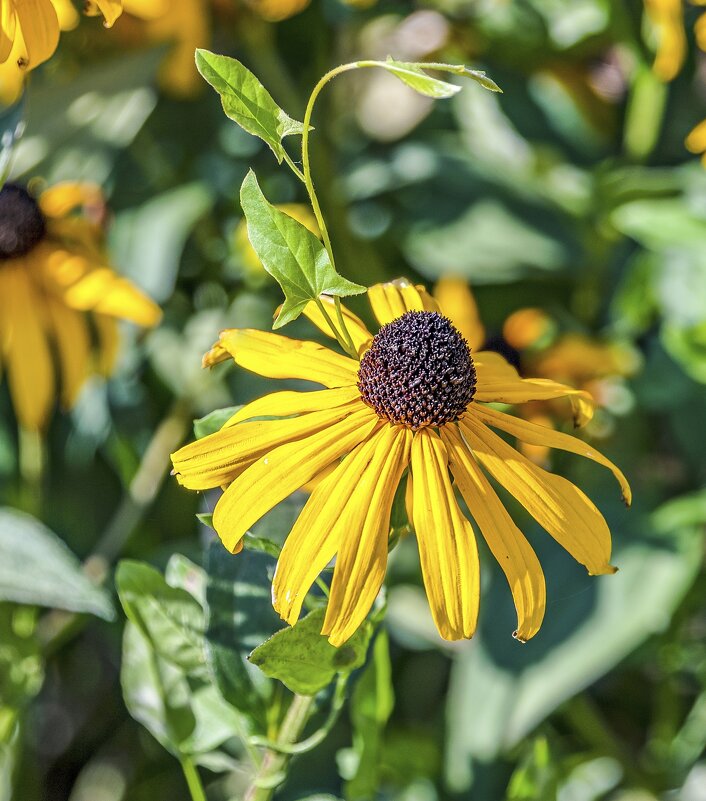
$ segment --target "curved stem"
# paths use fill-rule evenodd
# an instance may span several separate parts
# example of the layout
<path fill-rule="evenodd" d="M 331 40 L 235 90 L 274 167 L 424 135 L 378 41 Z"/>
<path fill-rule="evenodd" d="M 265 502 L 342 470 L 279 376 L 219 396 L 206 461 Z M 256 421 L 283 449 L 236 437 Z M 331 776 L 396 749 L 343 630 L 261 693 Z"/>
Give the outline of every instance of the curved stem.
<path fill-rule="evenodd" d="M 191 758 L 185 755 L 181 755 L 180 761 L 185 778 L 191 795 L 192 801 L 208 801 L 197 769 Z"/>
<path fill-rule="evenodd" d="M 299 169 L 291 158 L 288 153 L 284 152 L 284 162 L 288 165 L 299 180 L 305 183 L 305 177 L 301 170 Z"/>
<path fill-rule="evenodd" d="M 286 768 L 292 755 L 268 749 L 265 754 L 261 765 L 244 797 L 244 801 L 270 801 L 276 788 L 283 782 L 286 776 Z M 295 695 L 281 725 L 276 741 L 277 747 L 284 747 L 295 742 L 309 719 L 314 699 L 309 696 Z"/>
<path fill-rule="evenodd" d="M 358 356 L 347 331 L 343 326 L 344 335 L 340 332 L 333 322 L 324 305 L 320 298 L 318 297 L 314 300 L 337 341 L 344 351 L 353 358 L 357 360 Z M 347 335 L 348 342 L 345 340 Z"/>

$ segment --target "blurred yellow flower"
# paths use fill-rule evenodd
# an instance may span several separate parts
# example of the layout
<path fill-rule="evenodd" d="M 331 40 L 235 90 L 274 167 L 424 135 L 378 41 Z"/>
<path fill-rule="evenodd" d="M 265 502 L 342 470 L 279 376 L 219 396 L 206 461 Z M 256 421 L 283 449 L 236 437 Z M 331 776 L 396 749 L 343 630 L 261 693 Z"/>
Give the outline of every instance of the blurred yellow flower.
<path fill-rule="evenodd" d="M 239 258 L 246 277 L 256 281 L 262 279 L 267 273 L 249 240 L 246 221 L 243 217 L 236 227 L 233 238 L 234 247 Z M 310 206 L 298 203 L 289 203 L 287 204 L 277 204 L 276 208 L 294 219 L 303 225 L 316 236 L 320 238 L 320 232 L 318 224 Z"/>
<path fill-rule="evenodd" d="M 557 336 L 557 326 L 547 313 L 540 309 L 530 307 L 520 309 L 509 315 L 503 324 L 502 335 L 504 342 L 516 352 L 523 373 L 567 384 L 591 393 L 601 406 L 602 402 L 600 380 L 609 377 L 626 377 L 634 374 L 639 364 L 633 350 L 619 343 L 598 341 L 580 333 L 569 333 Z M 455 277 L 444 277 L 435 286 L 434 295 L 448 316 L 465 336 L 473 348 L 482 348 L 486 340 L 485 329 L 479 316 L 475 299 L 465 280 Z M 566 416 L 561 406 L 549 400 L 524 405 L 518 412 L 526 419 L 543 426 L 554 426 L 554 418 Z M 538 464 L 545 463 L 550 452 L 548 447 L 520 442 L 519 446 L 523 453 Z"/>
<path fill-rule="evenodd" d="M 115 357 L 118 338 L 117 319 L 129 320 L 143 326 L 154 326 L 162 316 L 159 308 L 128 281 L 118 276 L 107 266 L 102 247 L 102 231 L 99 218 L 104 209 L 100 190 L 91 184 L 63 183 L 45 190 L 37 201 L 24 187 L 7 183 L 0 191 L 0 364 L 4 367 L 17 418 L 24 428 L 37 431 L 46 425 L 57 395 L 52 355 L 57 355 L 61 404 L 70 408 L 90 371 L 110 372 Z"/>
<path fill-rule="evenodd" d="M 590 458 L 613 471 L 628 504 L 631 490 L 619 469 L 583 441 L 497 411 L 488 405 L 568 397 L 581 424 L 591 418 L 593 403 L 588 394 L 549 380 L 524 379 L 497 353 L 473 350 L 433 297 L 403 279 L 371 287 L 368 298 L 381 329 L 373 336 L 358 317 L 340 307 L 355 359 L 313 342 L 293 340 L 273 333 L 244 329 L 227 329 L 203 359 L 206 367 L 231 358 L 240 366 L 269 378 L 308 380 L 326 387 L 314 392 L 274 392 L 243 407 L 219 431 L 182 448 L 171 456 L 179 483 L 193 490 L 226 487 L 214 510 L 213 524 L 227 549 L 237 553 L 247 530 L 275 505 L 331 466 L 334 470 L 316 485 L 285 543 L 273 578 L 273 606 L 288 623 L 295 624 L 312 583 L 335 555 L 336 561 L 322 633 L 336 646 L 346 641 L 366 617 L 381 587 L 386 569 L 391 508 L 399 485 L 406 480 L 407 505 L 418 542 L 422 572 L 431 611 L 441 636 L 451 641 L 473 636 L 479 611 L 479 564 L 474 529 L 457 502 L 453 480 L 509 583 L 519 618 L 515 636 L 524 642 L 538 632 L 546 606 L 545 577 L 532 547 L 511 519 L 485 473 L 505 487 L 567 551 L 593 574 L 610 573 L 611 538 L 606 522 L 591 501 L 574 484 L 531 463 L 490 429 L 497 429 L 530 443 L 544 444 Z M 325 335 L 332 336 L 335 300 L 321 295 L 321 307 L 312 301 L 303 312 Z"/>
<path fill-rule="evenodd" d="M 690 132 L 685 141 L 685 145 L 690 152 L 697 154 L 701 154 L 702 158 L 702 162 L 706 168 L 706 120 L 703 120 Z"/>
<path fill-rule="evenodd" d="M 74 28 L 78 21 L 78 15 L 69 0 L 0 0 L 0 103 L 9 104 L 15 101 L 21 94 L 26 74 L 50 58 L 58 46 L 60 31 Z M 103 14 L 106 26 L 111 27 L 122 11 L 122 0 L 89 0 L 85 6 L 85 14 L 92 15 Z"/>
<path fill-rule="evenodd" d="M 179 97 L 192 97 L 203 87 L 203 82 L 195 67 L 194 51 L 198 48 L 211 46 L 212 6 L 218 5 L 212 0 L 123 0 L 123 7 L 128 17 L 122 18 L 118 31 L 125 41 L 132 43 L 171 43 L 171 47 L 159 70 L 159 82 L 163 89 Z M 264 19 L 273 22 L 284 20 L 298 13 L 308 6 L 310 0 L 231 0 L 220 4 L 221 11 L 232 11 L 238 4 L 247 6 Z"/>
<path fill-rule="evenodd" d="M 653 68 L 654 73 L 663 81 L 671 81 L 679 72 L 685 59 L 687 46 L 684 25 L 684 12 L 682 0 L 644 0 L 645 10 L 649 19 L 654 27 L 657 41 L 657 50 Z"/>

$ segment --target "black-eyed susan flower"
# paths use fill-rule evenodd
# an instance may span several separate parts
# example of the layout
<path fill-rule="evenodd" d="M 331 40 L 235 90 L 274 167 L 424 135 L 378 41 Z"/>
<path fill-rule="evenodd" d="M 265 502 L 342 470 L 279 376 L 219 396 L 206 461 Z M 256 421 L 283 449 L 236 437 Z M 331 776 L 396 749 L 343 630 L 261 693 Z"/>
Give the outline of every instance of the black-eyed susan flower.
<path fill-rule="evenodd" d="M 27 73 L 50 58 L 58 46 L 60 31 L 74 28 L 79 18 L 69 0 L 3 0 L 0 4 L 0 103 L 9 104 L 15 101 L 20 94 Z M 112 25 L 122 11 L 122 0 L 90 0 L 85 5 L 84 12 L 91 16 L 102 14 L 108 27 Z"/>
<path fill-rule="evenodd" d="M 100 191 L 91 184 L 65 183 L 46 189 L 37 200 L 24 187 L 7 183 L 0 191 L 0 365 L 4 368 L 18 421 L 29 430 L 41 429 L 46 423 L 57 396 L 53 354 L 57 357 L 61 404 L 70 408 L 90 371 L 108 372 L 114 360 L 118 340 L 117 319 L 129 320 L 142 326 L 157 324 L 161 314 L 158 307 L 125 279 L 117 276 L 108 265 L 102 246 L 102 228 L 98 219 L 103 209 Z"/>
<path fill-rule="evenodd" d="M 628 483 L 617 467 L 581 440 L 504 414 L 489 405 L 568 397 L 580 423 L 590 418 L 593 406 L 588 394 L 549 380 L 524 380 L 499 354 L 473 350 L 436 301 L 421 288 L 400 280 L 370 288 L 369 298 L 381 330 L 373 337 L 359 318 L 343 308 L 342 313 L 357 360 L 318 344 L 255 330 L 227 329 L 204 359 L 206 367 L 231 358 L 242 367 L 269 378 L 304 379 L 326 387 L 316 392 L 274 392 L 241 408 L 219 431 L 179 450 L 172 457 L 178 481 L 192 490 L 225 487 L 214 511 L 213 524 L 227 549 L 237 553 L 247 530 L 271 508 L 306 483 L 323 473 L 283 546 L 272 587 L 274 607 L 287 622 L 294 625 L 313 581 L 335 556 L 336 560 L 323 631 L 335 646 L 347 640 L 365 618 L 382 585 L 386 569 L 391 506 L 401 481 L 406 480 L 407 505 L 418 542 L 423 577 L 434 620 L 443 638 L 454 640 L 473 636 L 479 607 L 479 564 L 474 528 L 459 506 L 454 483 L 507 578 L 518 614 L 517 637 L 526 641 L 538 631 L 545 611 L 545 583 L 542 569 L 531 545 L 513 522 L 489 481 L 488 474 L 505 487 L 590 574 L 613 573 L 608 525 L 591 501 L 573 484 L 536 466 L 492 430 L 585 456 L 612 470 L 628 503 L 631 497 Z M 312 301 L 304 312 L 329 337 L 334 300 L 321 296 L 323 310 Z"/>

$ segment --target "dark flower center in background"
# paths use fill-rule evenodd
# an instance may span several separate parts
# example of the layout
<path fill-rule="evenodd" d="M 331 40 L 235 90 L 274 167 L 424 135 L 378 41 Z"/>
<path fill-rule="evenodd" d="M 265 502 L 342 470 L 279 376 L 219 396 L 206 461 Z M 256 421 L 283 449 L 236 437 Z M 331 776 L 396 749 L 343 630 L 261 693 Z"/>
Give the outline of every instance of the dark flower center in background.
<path fill-rule="evenodd" d="M 382 327 L 362 359 L 358 375 L 358 386 L 363 400 L 381 417 L 416 430 L 425 426 L 439 426 L 457 419 L 465 410 L 473 398 L 476 386 L 476 373 L 468 344 L 448 319 L 437 313 L 411 311 Z"/>
<path fill-rule="evenodd" d="M 17 185 L 7 183 L 0 191 L 0 259 L 10 259 L 24 255 L 31 251 L 45 235 L 46 231 L 45 219 L 36 201 L 24 188 Z"/>

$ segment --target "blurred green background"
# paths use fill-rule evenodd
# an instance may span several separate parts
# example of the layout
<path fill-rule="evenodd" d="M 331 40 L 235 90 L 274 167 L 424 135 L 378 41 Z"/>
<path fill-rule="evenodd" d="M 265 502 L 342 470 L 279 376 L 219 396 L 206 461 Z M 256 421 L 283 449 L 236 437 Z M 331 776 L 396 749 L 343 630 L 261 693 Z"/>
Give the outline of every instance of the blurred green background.
<path fill-rule="evenodd" d="M 335 798 L 614 801 L 706 800 L 706 586 L 702 554 L 706 519 L 706 172 L 684 140 L 706 114 L 706 59 L 696 40 L 702 8 L 677 2 L 628 0 L 429 0 L 421 2 L 314 0 L 290 17 L 284 3 L 175 0 L 160 24 L 127 13 L 108 31 L 94 18 L 63 34 L 56 56 L 37 72 L 20 102 L 0 117 L 3 131 L 27 123 L 12 152 L 14 177 L 95 181 L 105 189 L 112 216 L 109 241 L 113 263 L 164 307 L 162 326 L 145 334 L 126 326 L 118 368 L 110 380 L 91 379 L 72 413 L 55 416 L 47 438 L 48 461 L 39 516 L 88 567 L 110 572 L 119 557 L 140 558 L 162 569 L 176 552 L 200 565 L 213 533 L 195 518 L 214 501 L 182 490 L 167 476 L 168 462 L 144 463 L 149 446 L 173 448 L 192 436 L 190 420 L 262 394 L 266 382 L 238 370 L 201 371 L 200 358 L 224 326 L 269 328 L 280 291 L 244 248 L 237 189 L 251 166 L 272 203 L 304 203 L 302 188 L 261 143 L 224 118 L 217 96 L 195 74 L 192 48 L 201 46 L 242 59 L 290 114 L 300 120 L 308 93 L 323 72 L 344 61 L 363 57 L 459 63 L 486 70 L 505 92 L 493 95 L 468 82 L 454 99 L 432 103 L 382 72 L 343 76 L 326 89 L 317 107 L 312 145 L 315 176 L 342 274 L 365 285 L 403 275 L 431 284 L 446 275 L 471 282 L 490 343 L 520 362 L 596 390 L 601 406 L 586 435 L 630 477 L 636 501 L 630 512 L 622 507 L 609 477 L 571 457 L 555 454 L 550 466 L 578 483 L 604 512 L 613 532 L 617 576 L 590 578 L 518 508 L 512 513 L 537 550 L 548 578 L 548 609 L 542 631 L 526 646 L 513 641 L 514 610 L 500 570 L 484 552 L 480 633 L 469 643 L 444 644 L 435 633 L 424 598 L 413 539 L 405 539 L 391 557 L 388 596 L 394 709 L 375 731 L 376 765 L 367 788 L 352 782 L 365 730 L 355 713 L 343 713 L 326 743 L 293 763 L 291 778 L 276 799 Z M 23 725 L 0 745 L 0 798 L 21 801 L 180 801 L 189 797 L 177 762 L 127 713 L 119 682 L 123 613 L 115 602 L 113 620 L 29 608 L 0 604 L 0 729 L 9 709 Z M 0 504 L 27 509 L 17 463 L 18 437 L 6 387 L 0 387 Z M 225 741 L 203 770 L 211 799 L 240 798 L 239 745 Z M 541 336 L 512 349 L 506 319 L 526 307 L 541 309 L 549 322 Z M 281 538 L 302 500 L 297 497 L 259 524 L 268 535 Z M 664 49 L 675 24 L 684 31 L 683 51 Z M 312 330 L 299 320 L 285 334 L 312 338 Z M 560 345 L 577 340 L 592 346 L 585 352 Z M 616 364 L 608 356 L 615 347 L 627 355 Z M 545 409 L 561 429 L 568 421 Z M 364 302 L 350 304 L 366 317 Z"/>

